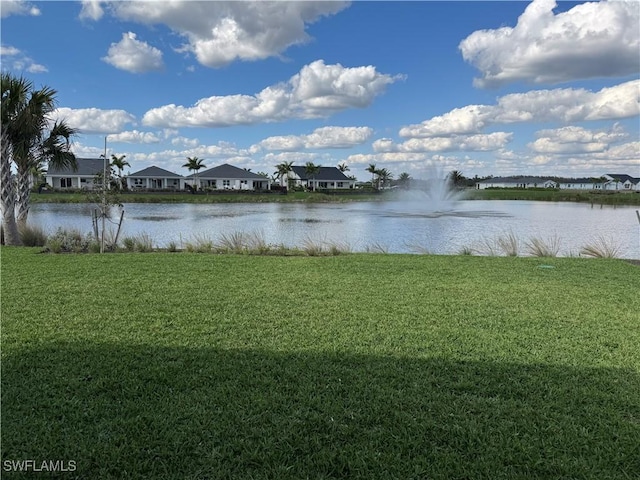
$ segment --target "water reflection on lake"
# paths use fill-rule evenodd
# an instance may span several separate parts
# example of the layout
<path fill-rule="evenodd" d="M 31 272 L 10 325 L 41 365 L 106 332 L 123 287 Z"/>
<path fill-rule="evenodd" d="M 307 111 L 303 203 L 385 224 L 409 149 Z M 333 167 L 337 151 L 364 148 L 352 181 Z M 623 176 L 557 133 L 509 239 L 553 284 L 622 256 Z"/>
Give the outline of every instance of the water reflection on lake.
<path fill-rule="evenodd" d="M 437 253 L 457 253 L 465 247 L 475 248 L 491 239 L 512 233 L 523 242 L 534 237 L 548 239 L 554 236 L 560 238 L 560 255 L 577 255 L 580 248 L 600 236 L 620 246 L 622 257 L 640 259 L 640 229 L 634 207 L 593 206 L 581 203 L 560 203 L 525 201 L 458 201 L 451 210 L 435 212 L 421 202 L 357 202 L 342 204 L 272 203 L 246 204 L 126 204 L 122 235 L 129 236 L 145 233 L 152 237 L 156 246 L 162 247 L 173 241 L 179 245 L 197 236 L 206 236 L 215 241 L 220 235 L 237 232 L 260 233 L 268 243 L 301 246 L 308 239 L 350 246 L 353 251 L 364 251 L 368 248 L 382 247 L 391 253 L 411 253 L 421 251 Z M 95 206 L 87 204 L 36 204 L 31 207 L 30 222 L 41 226 L 51 233 L 59 227 L 75 228 L 88 233 L 91 229 L 91 212 Z"/>

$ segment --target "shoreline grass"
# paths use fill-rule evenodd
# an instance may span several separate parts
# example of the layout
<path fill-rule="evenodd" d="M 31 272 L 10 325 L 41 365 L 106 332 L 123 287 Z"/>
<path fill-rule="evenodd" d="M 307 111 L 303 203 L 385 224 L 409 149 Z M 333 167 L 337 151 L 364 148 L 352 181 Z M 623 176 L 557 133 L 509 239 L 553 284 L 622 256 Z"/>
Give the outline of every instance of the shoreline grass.
<path fill-rule="evenodd" d="M 398 191 L 374 192 L 349 191 L 328 193 L 318 192 L 291 192 L 285 196 L 275 193 L 222 193 L 193 195 L 189 193 L 153 192 L 142 193 L 138 192 L 127 192 L 119 194 L 119 200 L 124 203 L 286 203 L 338 203 L 360 201 L 383 201 L 393 199 Z M 610 205 L 631 206 L 640 205 L 640 193 L 632 192 L 603 192 L 541 189 L 488 189 L 482 190 L 464 189 L 464 198 L 470 200 L 517 200 L 588 203 L 595 205 Z M 31 203 L 91 203 L 86 193 L 47 192 L 39 194 L 34 191 L 31 195 Z"/>
<path fill-rule="evenodd" d="M 481 479 L 632 478 L 639 471 L 637 438 L 640 431 L 640 333 L 636 316 L 640 308 L 638 267 L 620 260 L 600 259 L 349 254 L 337 257 L 291 257 L 146 253 L 115 253 L 108 255 L 42 255 L 37 248 L 1 247 L 2 371 L 2 460 L 63 458 L 77 462 L 74 478 L 228 478 Z"/>

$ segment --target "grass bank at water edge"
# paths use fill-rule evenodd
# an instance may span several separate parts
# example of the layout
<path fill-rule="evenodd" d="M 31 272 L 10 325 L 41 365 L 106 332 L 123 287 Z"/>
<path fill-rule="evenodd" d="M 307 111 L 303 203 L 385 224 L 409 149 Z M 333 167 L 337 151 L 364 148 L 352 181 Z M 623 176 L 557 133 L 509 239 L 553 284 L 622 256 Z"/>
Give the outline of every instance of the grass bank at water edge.
<path fill-rule="evenodd" d="M 2 367 L 2 460 L 73 460 L 77 468 L 59 478 L 108 479 L 133 478 L 180 479 L 310 479 L 333 478 L 378 479 L 635 479 L 640 469 L 640 384 L 639 267 L 620 260 L 552 259 L 493 257 L 352 254 L 336 257 L 282 257 L 149 253 L 40 255 L 37 249 L 1 248 Z M 33 478 L 28 475 L 5 471 L 2 478 Z"/>
<path fill-rule="evenodd" d="M 365 191 L 335 191 L 331 193 L 315 192 L 291 192 L 286 195 L 275 193 L 214 193 L 193 195 L 185 192 L 129 192 L 119 194 L 119 201 L 126 203 L 261 203 L 269 202 L 288 203 L 314 203 L 392 200 L 402 196 L 401 190 L 379 192 Z M 640 205 L 640 193 L 630 192 L 602 192 L 544 189 L 490 189 L 482 190 L 466 189 L 461 191 L 463 198 L 471 200 L 522 200 L 590 203 L 596 205 Z M 46 192 L 48 193 L 32 193 L 31 198 L 32 203 L 93 203 L 85 193 Z"/>

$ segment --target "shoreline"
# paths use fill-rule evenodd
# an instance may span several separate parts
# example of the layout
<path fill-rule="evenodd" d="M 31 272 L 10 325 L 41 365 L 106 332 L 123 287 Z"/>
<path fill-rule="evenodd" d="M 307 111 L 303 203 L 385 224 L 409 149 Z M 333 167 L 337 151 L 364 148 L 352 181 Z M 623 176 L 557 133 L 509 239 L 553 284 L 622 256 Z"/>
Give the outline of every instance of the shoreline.
<path fill-rule="evenodd" d="M 196 194 L 167 192 L 122 192 L 117 194 L 117 201 L 124 203 L 185 203 L 202 204 L 225 203 L 342 203 L 366 201 L 385 201 L 397 199 L 398 191 L 388 191 L 386 192 L 291 192 L 285 195 L 275 193 L 233 192 Z M 640 192 L 604 192 L 534 189 L 491 189 L 483 190 L 468 189 L 459 191 L 463 200 L 517 200 L 586 203 L 597 205 L 640 206 Z M 95 198 L 90 198 L 91 193 L 83 192 L 54 192 L 38 193 L 32 192 L 31 197 L 32 204 L 45 203 L 95 203 Z"/>

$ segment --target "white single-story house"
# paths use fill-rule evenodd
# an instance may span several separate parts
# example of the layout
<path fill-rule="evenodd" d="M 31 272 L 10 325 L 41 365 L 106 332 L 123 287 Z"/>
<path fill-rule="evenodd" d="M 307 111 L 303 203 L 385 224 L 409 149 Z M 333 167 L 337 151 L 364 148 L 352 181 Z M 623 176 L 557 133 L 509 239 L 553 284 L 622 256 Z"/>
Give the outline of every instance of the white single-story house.
<path fill-rule="evenodd" d="M 601 190 L 603 187 L 603 183 L 599 179 L 589 178 L 563 178 L 558 181 L 558 188 L 562 189 L 581 190 Z"/>
<path fill-rule="evenodd" d="M 510 176 L 512 177 L 496 177 L 479 181 L 476 185 L 476 189 L 499 188 L 558 188 L 558 184 L 552 179 L 541 177 Z"/>
<path fill-rule="evenodd" d="M 152 166 L 131 174 L 126 177 L 127 185 L 128 189 L 132 190 L 141 189 L 161 189 L 180 190 L 184 189 L 185 180 L 183 176 L 156 166 Z"/>
<path fill-rule="evenodd" d="M 198 185 L 199 189 L 224 190 L 269 190 L 271 186 L 271 181 L 269 178 L 229 164 L 223 164 L 198 173 L 185 178 L 185 183 L 191 186 Z"/>
<path fill-rule="evenodd" d="M 640 191 L 640 178 L 636 178 L 625 174 L 606 174 L 603 176 L 607 181 L 603 187 L 607 190 L 620 191 Z"/>
<path fill-rule="evenodd" d="M 55 189 L 85 189 L 90 190 L 96 187 L 94 183 L 96 176 L 103 173 L 105 163 L 104 159 L 95 159 L 77 158 L 77 169 L 75 170 L 66 168 L 62 169 L 57 169 L 53 167 L 49 168 L 46 174 L 46 183 Z"/>
<path fill-rule="evenodd" d="M 304 166 L 292 166 L 292 170 L 289 175 L 289 178 L 292 179 L 295 186 L 302 186 L 314 189 L 349 189 L 355 187 L 356 181 L 348 177 L 336 167 L 319 167 L 318 173 L 312 176 L 308 175 Z"/>

